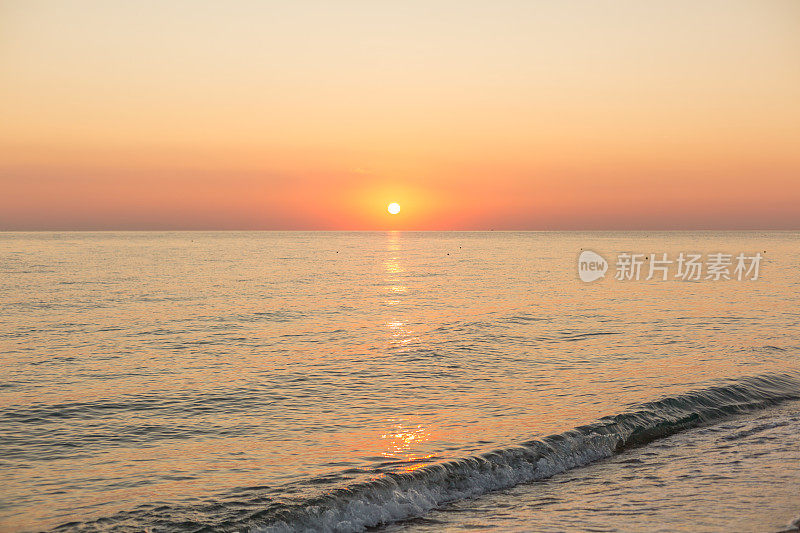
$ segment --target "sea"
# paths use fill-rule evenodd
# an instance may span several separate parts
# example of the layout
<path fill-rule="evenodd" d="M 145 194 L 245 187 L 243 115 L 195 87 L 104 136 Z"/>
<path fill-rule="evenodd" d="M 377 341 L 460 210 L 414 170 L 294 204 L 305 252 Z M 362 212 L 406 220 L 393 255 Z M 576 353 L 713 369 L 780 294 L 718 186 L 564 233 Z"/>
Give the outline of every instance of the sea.
<path fill-rule="evenodd" d="M 0 531 L 227 532 L 654 531 L 774 532 L 800 529 L 800 232 L 257 232 L 0 232 Z M 595 281 L 582 281 L 579 258 L 588 250 L 608 264 Z M 687 277 L 690 256 L 702 269 Z"/>

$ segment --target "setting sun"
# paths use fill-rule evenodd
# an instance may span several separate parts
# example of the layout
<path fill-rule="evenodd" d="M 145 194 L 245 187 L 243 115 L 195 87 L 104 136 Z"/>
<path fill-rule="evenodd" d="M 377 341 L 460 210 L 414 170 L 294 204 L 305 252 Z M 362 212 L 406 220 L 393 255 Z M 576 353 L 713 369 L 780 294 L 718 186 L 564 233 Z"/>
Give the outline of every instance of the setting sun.
<path fill-rule="evenodd" d="M 397 203 L 390 203 L 387 207 L 388 212 L 391 214 L 395 215 L 399 213 L 401 209 L 400 205 Z"/>

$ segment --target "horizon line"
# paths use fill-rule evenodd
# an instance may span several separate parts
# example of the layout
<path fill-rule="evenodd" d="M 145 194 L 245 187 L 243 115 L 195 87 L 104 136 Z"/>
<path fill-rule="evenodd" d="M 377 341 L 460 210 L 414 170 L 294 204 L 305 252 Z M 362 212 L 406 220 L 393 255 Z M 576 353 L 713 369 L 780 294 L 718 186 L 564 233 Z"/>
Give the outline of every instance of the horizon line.
<path fill-rule="evenodd" d="M 399 232 L 416 233 L 518 233 L 522 232 L 537 233 L 563 233 L 618 232 L 636 233 L 651 232 L 800 232 L 800 227 L 796 228 L 723 228 L 701 227 L 699 228 L 652 228 L 630 229 L 609 228 L 603 229 L 460 229 L 218 229 L 125 229 L 0 229 L 0 233 L 175 233 L 179 232 L 192 233 L 202 232 L 207 233 L 260 232 L 283 233 L 395 233 Z"/>

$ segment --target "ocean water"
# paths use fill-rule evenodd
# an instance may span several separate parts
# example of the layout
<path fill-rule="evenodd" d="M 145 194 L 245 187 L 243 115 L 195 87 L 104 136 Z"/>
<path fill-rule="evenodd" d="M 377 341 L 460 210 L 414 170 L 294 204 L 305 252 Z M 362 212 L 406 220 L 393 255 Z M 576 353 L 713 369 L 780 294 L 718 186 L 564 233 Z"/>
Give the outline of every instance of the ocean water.
<path fill-rule="evenodd" d="M 0 531 L 474 531 L 796 531 L 800 514 L 800 372 L 800 232 L 606 233 L 214 232 L 123 233 L 0 233 Z M 614 260 L 620 252 L 763 254 L 758 280 L 614 280 Z M 612 263 L 605 279 L 587 284 L 578 279 L 577 256 L 589 248 Z"/>

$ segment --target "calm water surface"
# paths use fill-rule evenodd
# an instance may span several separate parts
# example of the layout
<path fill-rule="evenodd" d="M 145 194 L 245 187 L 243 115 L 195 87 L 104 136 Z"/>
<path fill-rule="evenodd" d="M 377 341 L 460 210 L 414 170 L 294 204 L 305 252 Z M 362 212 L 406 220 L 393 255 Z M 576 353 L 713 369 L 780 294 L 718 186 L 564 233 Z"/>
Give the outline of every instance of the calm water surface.
<path fill-rule="evenodd" d="M 378 526 L 394 531 L 497 529 L 527 531 L 597 530 L 778 531 L 800 514 L 800 446 L 795 441 L 800 428 L 798 353 L 800 346 L 800 233 L 176 233 L 0 233 L 0 378 L 0 528 L 4 531 L 57 530 L 250 531 L 356 531 Z M 755 281 L 579 281 L 575 264 L 582 248 L 597 251 L 613 262 L 617 253 L 762 252 L 761 276 Z"/>

